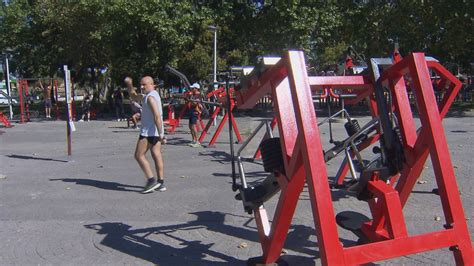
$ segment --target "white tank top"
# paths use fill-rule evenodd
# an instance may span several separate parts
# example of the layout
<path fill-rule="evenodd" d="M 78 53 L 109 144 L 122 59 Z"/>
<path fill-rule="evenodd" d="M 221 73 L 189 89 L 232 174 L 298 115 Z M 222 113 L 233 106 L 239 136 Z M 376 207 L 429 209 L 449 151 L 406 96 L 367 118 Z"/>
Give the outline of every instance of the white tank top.
<path fill-rule="evenodd" d="M 154 116 L 150 107 L 148 103 L 148 98 L 152 96 L 157 104 L 158 113 L 159 111 L 161 118 L 163 122 L 163 116 L 161 99 L 158 92 L 154 90 L 145 95 L 143 102 L 141 120 L 140 135 L 147 137 L 150 136 L 159 136 L 159 132 L 156 127 L 154 120 Z M 162 127 L 160 131 L 164 134 L 164 128 L 162 122 Z"/>

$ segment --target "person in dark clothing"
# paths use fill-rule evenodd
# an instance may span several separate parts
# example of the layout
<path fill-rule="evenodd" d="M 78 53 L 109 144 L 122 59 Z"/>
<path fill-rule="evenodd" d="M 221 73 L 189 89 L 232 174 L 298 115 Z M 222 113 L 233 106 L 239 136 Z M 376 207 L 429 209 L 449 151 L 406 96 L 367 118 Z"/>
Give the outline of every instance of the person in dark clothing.
<path fill-rule="evenodd" d="M 52 100 L 52 92 L 51 94 L 52 88 L 52 80 L 51 80 L 49 85 L 46 86 L 46 88 L 44 88 L 42 83 L 40 79 L 39 84 L 44 93 L 45 112 L 46 116 L 47 119 L 51 119 Z"/>
<path fill-rule="evenodd" d="M 125 121 L 124 114 L 123 98 L 124 98 L 123 94 L 120 87 L 119 87 L 114 91 L 113 96 L 115 109 L 117 122 L 118 121 Z"/>
<path fill-rule="evenodd" d="M 189 98 L 190 100 L 188 104 L 189 104 L 189 126 L 191 133 L 192 138 L 192 142 L 190 146 L 195 148 L 202 147 L 198 139 L 199 135 L 198 134 L 197 124 L 199 119 L 199 117 L 202 112 L 203 108 L 200 102 L 198 101 L 201 99 L 200 92 L 200 85 L 197 83 L 195 83 L 190 86 L 191 91 L 192 89 L 192 94 Z"/>
<path fill-rule="evenodd" d="M 90 121 L 90 111 L 92 99 L 93 96 L 88 93 L 87 92 L 84 96 L 84 99 L 82 103 L 82 115 L 80 120 L 78 121 L 81 122 L 86 121 Z"/>

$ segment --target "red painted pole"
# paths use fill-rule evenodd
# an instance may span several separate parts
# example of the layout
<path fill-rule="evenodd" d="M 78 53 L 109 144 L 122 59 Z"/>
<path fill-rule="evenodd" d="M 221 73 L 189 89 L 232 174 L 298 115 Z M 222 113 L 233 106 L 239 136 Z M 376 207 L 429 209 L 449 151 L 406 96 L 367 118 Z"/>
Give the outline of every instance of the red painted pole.
<path fill-rule="evenodd" d="M 201 134 L 199 138 L 199 141 L 201 144 L 204 139 L 215 118 L 216 118 L 218 114 L 221 110 L 221 107 L 217 106 L 219 107 L 216 107 L 213 113 L 210 117 L 208 122 L 204 128 L 204 129 Z"/>
<path fill-rule="evenodd" d="M 29 102 L 28 98 L 29 94 L 28 81 L 25 81 L 25 97 L 26 101 L 25 104 L 26 120 L 28 122 L 30 122 L 30 115 L 29 106 Z"/>
<path fill-rule="evenodd" d="M 217 139 L 225 124 L 228 118 L 228 114 L 226 112 L 222 119 L 219 125 L 210 142 L 208 146 L 209 147 L 213 147 Z"/>
<path fill-rule="evenodd" d="M 24 87 L 23 89 L 24 84 L 24 80 L 19 80 L 18 83 L 19 94 L 20 100 L 20 123 L 25 123 L 25 113 L 24 115 L 25 110 L 24 101 L 23 93 Z"/>

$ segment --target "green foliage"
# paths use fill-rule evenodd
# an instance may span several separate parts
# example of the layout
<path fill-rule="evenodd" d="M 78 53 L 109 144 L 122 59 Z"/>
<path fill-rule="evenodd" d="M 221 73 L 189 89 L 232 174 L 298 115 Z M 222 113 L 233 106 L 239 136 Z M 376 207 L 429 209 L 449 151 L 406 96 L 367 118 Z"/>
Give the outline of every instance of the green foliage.
<path fill-rule="evenodd" d="M 12 50 L 12 68 L 24 76 L 47 76 L 58 75 L 63 64 L 67 64 L 74 70 L 76 80 L 97 79 L 102 70 L 118 84 L 126 74 L 136 78 L 146 74 L 166 78 L 167 74 L 163 70 L 164 65 L 170 64 L 182 71 L 193 81 L 208 79 L 213 69 L 213 32 L 208 29 L 208 25 L 217 25 L 218 47 L 218 68 L 222 71 L 230 65 L 247 65 L 255 63 L 256 56 L 268 54 L 280 55 L 285 49 L 301 49 L 305 51 L 310 63 L 319 68 L 342 61 L 347 46 L 351 45 L 367 57 L 376 56 L 387 56 L 393 51 L 393 43 L 389 39 L 399 42 L 402 56 L 414 51 L 423 51 L 438 58 L 443 62 L 457 63 L 466 69 L 473 60 L 474 48 L 474 2 L 466 0 L 446 1 L 423 1 L 417 0 L 395 1 L 268 1 L 260 10 L 249 1 L 193 0 L 153 0 L 145 1 L 117 0 L 113 1 L 93 0 L 60 1 L 52 0 L 13 0 L 8 4 L 0 3 L 0 50 Z"/>
<path fill-rule="evenodd" d="M 200 79 L 206 78 L 208 74 L 212 72 L 212 64 L 209 63 L 212 62 L 212 57 L 209 52 L 209 48 L 205 47 L 201 43 L 197 43 L 194 48 L 190 51 L 184 53 L 182 58 L 179 63 L 181 69 L 184 73 L 188 73 L 188 79 L 192 82 L 196 81 Z"/>
<path fill-rule="evenodd" d="M 344 55 L 347 50 L 347 44 L 343 42 L 340 43 L 334 46 L 328 47 L 325 48 L 319 60 L 323 66 L 335 65 L 343 61 L 343 59 L 341 55 Z"/>

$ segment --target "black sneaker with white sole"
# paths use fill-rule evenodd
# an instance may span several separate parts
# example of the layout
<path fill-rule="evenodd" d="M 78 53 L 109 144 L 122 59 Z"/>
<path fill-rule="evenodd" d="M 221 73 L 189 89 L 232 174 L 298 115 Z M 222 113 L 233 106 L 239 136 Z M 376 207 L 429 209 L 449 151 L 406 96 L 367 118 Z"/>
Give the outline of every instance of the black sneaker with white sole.
<path fill-rule="evenodd" d="M 162 183 L 157 182 L 155 178 L 149 178 L 142 192 L 143 194 L 152 192 L 156 189 L 160 187 Z"/>
<path fill-rule="evenodd" d="M 162 180 L 158 180 L 158 184 L 160 184 L 160 186 L 154 190 L 156 190 L 162 192 L 166 191 L 167 189 L 164 184 L 164 181 Z"/>

